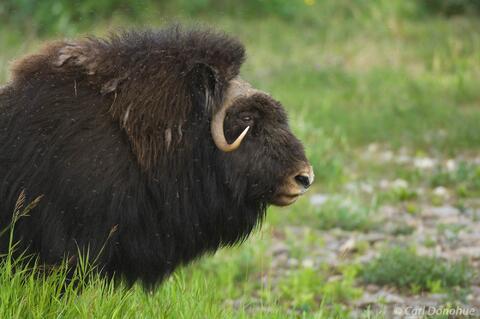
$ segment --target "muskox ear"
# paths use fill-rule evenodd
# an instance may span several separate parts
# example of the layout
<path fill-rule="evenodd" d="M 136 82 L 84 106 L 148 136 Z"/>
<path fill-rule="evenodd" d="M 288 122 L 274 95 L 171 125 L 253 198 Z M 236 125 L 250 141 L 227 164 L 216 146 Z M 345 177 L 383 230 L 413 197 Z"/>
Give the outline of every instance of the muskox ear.
<path fill-rule="evenodd" d="M 214 107 L 220 84 L 219 80 L 217 76 L 217 71 L 212 67 L 203 63 L 196 63 L 190 72 L 189 85 L 189 90 L 192 101 L 192 111 L 198 116 L 211 114 L 213 106 Z"/>

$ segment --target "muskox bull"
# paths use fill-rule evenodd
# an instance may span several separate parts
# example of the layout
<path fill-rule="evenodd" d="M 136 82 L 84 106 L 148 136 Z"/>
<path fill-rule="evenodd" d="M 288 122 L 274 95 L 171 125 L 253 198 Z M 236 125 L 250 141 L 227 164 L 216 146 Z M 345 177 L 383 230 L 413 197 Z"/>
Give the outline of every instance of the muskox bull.
<path fill-rule="evenodd" d="M 127 32 L 104 39 L 94 38 L 50 43 L 41 50 L 14 63 L 11 80 L 0 92 L 0 226 L 5 227 L 10 223 L 18 196 L 23 192 L 26 203 L 42 196 L 38 205 L 15 225 L 14 240 L 19 242 L 18 250 L 37 254 L 43 264 L 54 265 L 66 257 L 88 250 L 105 274 L 124 278 L 130 282 L 140 280 L 147 284 L 157 283 L 177 267 L 203 254 L 244 240 L 263 218 L 268 205 L 290 205 L 313 183 L 313 173 L 300 142 L 290 131 L 285 111 L 280 103 L 267 94 L 254 88 L 239 77 L 239 69 L 244 60 L 244 46 L 229 36 L 206 30 L 186 30 L 177 26 L 158 31 Z M 9 236 L 2 236 L 0 251 L 6 252 Z"/>

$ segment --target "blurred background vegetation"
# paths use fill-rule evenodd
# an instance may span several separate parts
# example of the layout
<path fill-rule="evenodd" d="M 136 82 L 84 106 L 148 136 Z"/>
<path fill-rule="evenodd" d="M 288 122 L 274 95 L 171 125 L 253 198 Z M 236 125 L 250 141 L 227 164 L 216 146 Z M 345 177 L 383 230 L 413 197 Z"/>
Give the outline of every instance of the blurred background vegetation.
<path fill-rule="evenodd" d="M 286 209 L 271 208 L 263 229 L 239 248 L 224 250 L 176 273 L 156 294 L 145 296 L 139 286 L 125 294 L 103 283 L 95 283 L 79 297 L 74 295 L 61 299 L 54 282 L 50 288 L 21 279 L 12 284 L 11 274 L 0 271 L 0 300 L 11 300 L 0 304 L 0 317 L 30 317 L 34 308 L 38 318 L 63 313 L 73 317 L 111 316 L 122 303 L 122 316 L 190 318 L 260 317 L 344 318 L 348 316 L 371 318 L 390 316 L 372 314 L 369 310 L 417 300 L 451 306 L 457 304 L 480 306 L 480 143 L 480 0 L 255 0 L 233 1 L 209 0 L 96 0 L 74 1 L 44 0 L 0 0 L 0 83 L 8 82 L 8 66 L 13 59 L 34 51 L 46 40 L 92 34 L 102 36 L 113 30 L 131 27 L 159 27 L 172 22 L 182 22 L 188 25 L 209 25 L 239 37 L 246 45 L 248 57 L 241 75 L 281 101 L 288 110 L 293 131 L 303 141 L 318 180 L 307 196 Z M 58 301 L 48 301 L 50 295 L 58 296 Z"/>
<path fill-rule="evenodd" d="M 3 0 L 0 4 L 0 20 L 3 25 L 12 25 L 20 32 L 31 32 L 38 35 L 57 34 L 74 34 L 80 31 L 89 30 L 94 22 L 120 15 L 133 21 L 145 19 L 152 10 L 161 12 L 161 15 L 178 14 L 193 17 L 200 15 L 210 16 L 227 15 L 233 17 L 251 20 L 269 16 L 276 16 L 287 21 L 296 20 L 302 20 L 307 25 L 314 26 L 322 21 L 318 18 L 318 13 L 327 16 L 333 13 L 349 18 L 353 18 L 373 14 L 371 6 L 367 0 L 357 1 L 341 0 L 337 1 L 297 0 L 288 1 L 280 0 L 256 0 L 234 1 L 208 0 L 159 0 L 99 0 L 69 1 L 47 0 L 42 1 L 22 0 Z M 378 5 L 386 7 L 396 7 L 395 11 L 410 18 L 423 18 L 434 15 L 442 15 L 448 17 L 469 14 L 478 14 L 480 10 L 480 0 L 421 0 L 416 2 L 392 0 L 375 1 Z M 314 6 L 321 8 L 321 10 L 312 10 Z"/>

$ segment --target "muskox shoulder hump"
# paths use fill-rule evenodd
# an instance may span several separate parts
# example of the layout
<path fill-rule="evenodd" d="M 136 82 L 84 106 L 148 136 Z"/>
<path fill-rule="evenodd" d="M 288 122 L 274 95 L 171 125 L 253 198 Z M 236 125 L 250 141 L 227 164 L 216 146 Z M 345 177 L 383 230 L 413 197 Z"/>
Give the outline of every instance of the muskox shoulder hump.
<path fill-rule="evenodd" d="M 230 80 L 237 76 L 245 57 L 245 50 L 240 41 L 223 33 L 205 29 L 188 29 L 176 25 L 160 30 L 135 30 L 113 33 L 107 37 L 86 37 L 74 40 L 57 41 L 49 43 L 37 52 L 20 59 L 13 65 L 11 88 L 20 91 L 27 89 L 30 95 L 42 98 L 52 104 L 53 99 L 58 100 L 59 105 L 65 105 L 65 100 L 75 105 L 80 105 L 79 101 L 87 99 L 95 100 L 96 108 L 92 110 L 100 114 L 109 114 L 112 118 L 126 134 L 140 165 L 145 168 L 149 168 L 168 150 L 174 150 L 174 144 L 182 141 L 182 133 L 172 136 L 162 143 L 164 132 L 175 132 L 193 117 L 208 118 L 211 113 L 218 108 Z M 51 96 L 46 92 L 52 92 L 52 88 L 58 90 L 56 96 Z M 205 95 L 212 96 L 208 105 L 205 101 Z"/>
<path fill-rule="evenodd" d="M 186 73 L 199 64 L 206 64 L 216 71 L 221 80 L 228 81 L 238 75 L 245 56 L 245 50 L 242 44 L 237 40 L 224 34 L 205 29 L 185 29 L 176 25 L 162 30 L 125 31 L 118 33 L 113 33 L 105 38 L 91 37 L 70 41 L 56 41 L 49 43 L 37 52 L 26 56 L 15 62 L 12 69 L 12 79 L 14 84 L 54 74 L 65 76 L 87 76 L 92 83 L 98 82 L 99 86 L 107 93 L 113 91 L 119 83 L 128 77 L 137 74 L 147 77 L 157 73 L 181 75 Z"/>

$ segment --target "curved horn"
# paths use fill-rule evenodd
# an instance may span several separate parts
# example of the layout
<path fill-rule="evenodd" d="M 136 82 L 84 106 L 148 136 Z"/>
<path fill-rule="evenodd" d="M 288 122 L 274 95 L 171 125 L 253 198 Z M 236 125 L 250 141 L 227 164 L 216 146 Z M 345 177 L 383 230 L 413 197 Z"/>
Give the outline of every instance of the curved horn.
<path fill-rule="evenodd" d="M 221 151 L 226 152 L 230 152 L 236 150 L 240 146 L 250 127 L 250 126 L 246 127 L 243 131 L 232 144 L 228 144 L 225 137 L 223 129 L 223 124 L 226 113 L 226 108 L 223 108 L 215 115 L 211 124 L 211 133 L 215 144 Z"/>
<path fill-rule="evenodd" d="M 243 132 L 239 135 L 233 143 L 229 144 L 226 140 L 223 127 L 224 120 L 228 109 L 232 106 L 235 99 L 241 96 L 247 97 L 257 92 L 258 91 L 251 88 L 250 84 L 237 77 L 231 81 L 223 103 L 219 111 L 213 116 L 211 124 L 211 132 L 214 143 L 222 152 L 230 152 L 236 150 L 240 146 L 248 131 L 250 126 L 246 127 Z"/>

